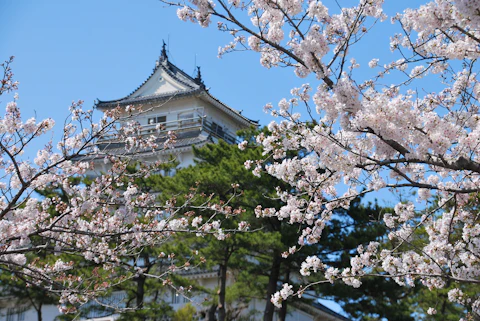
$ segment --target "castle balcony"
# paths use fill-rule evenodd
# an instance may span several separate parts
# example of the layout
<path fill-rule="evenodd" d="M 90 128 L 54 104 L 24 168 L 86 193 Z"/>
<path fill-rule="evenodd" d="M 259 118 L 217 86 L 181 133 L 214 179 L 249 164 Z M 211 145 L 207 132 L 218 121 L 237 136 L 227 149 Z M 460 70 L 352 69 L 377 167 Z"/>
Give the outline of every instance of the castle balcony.
<path fill-rule="evenodd" d="M 166 141 L 168 137 L 168 132 L 173 131 L 177 137 L 175 147 L 179 147 L 195 145 L 196 141 L 202 136 L 207 137 L 212 142 L 221 139 L 230 144 L 234 144 L 238 143 L 237 138 L 231 134 L 221 126 L 214 121 L 208 119 L 204 116 L 194 116 L 196 117 L 177 120 L 160 122 L 142 125 L 136 134 L 139 137 L 145 137 L 153 135 L 157 138 L 157 143 L 162 143 Z M 112 152 L 112 149 L 120 149 L 124 147 L 124 142 L 119 140 L 115 135 L 107 133 L 97 140 L 95 145 L 102 151 Z"/>

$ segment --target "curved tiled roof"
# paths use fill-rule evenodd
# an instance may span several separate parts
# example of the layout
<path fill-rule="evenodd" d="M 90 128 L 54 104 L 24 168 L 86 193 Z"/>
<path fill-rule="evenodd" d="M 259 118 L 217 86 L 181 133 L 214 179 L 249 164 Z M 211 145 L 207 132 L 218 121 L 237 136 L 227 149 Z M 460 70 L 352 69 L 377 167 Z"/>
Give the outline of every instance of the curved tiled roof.
<path fill-rule="evenodd" d="M 244 122 L 249 125 L 257 125 L 258 121 L 252 120 L 242 115 L 236 110 L 228 106 L 210 94 L 203 83 L 200 76 L 196 78 L 190 76 L 170 62 L 166 56 L 167 55 L 162 55 L 158 61 L 153 71 L 145 81 L 132 92 L 128 95 L 122 98 L 113 100 L 108 100 L 104 101 L 97 99 L 96 107 L 100 109 L 110 109 L 119 106 L 125 106 L 130 104 L 145 103 L 164 102 L 170 100 L 174 100 L 187 97 L 195 96 L 211 102 L 218 108 L 234 117 L 238 117 Z M 134 96 L 154 75 L 160 68 L 164 71 L 177 82 L 187 87 L 187 90 L 179 90 L 166 93 L 149 95 L 147 96 Z"/>
<path fill-rule="evenodd" d="M 188 147 L 190 148 L 193 145 L 198 145 L 210 142 L 213 142 L 211 136 L 207 136 L 203 135 L 201 131 L 190 131 L 186 132 L 177 134 L 177 139 L 175 140 L 173 149 L 178 150 L 179 148 Z M 124 142 L 106 142 L 104 143 L 99 143 L 98 148 L 104 153 L 112 155 L 137 155 L 151 154 L 153 149 L 149 148 L 138 148 L 132 151 L 126 152 Z M 167 139 L 166 135 L 157 139 L 155 141 L 160 147 Z M 171 152 L 171 149 L 164 149 L 161 147 L 155 152 Z"/>
<path fill-rule="evenodd" d="M 187 93 L 192 92 L 202 88 L 204 85 L 181 70 L 166 59 L 158 61 L 156 66 L 152 72 L 149 76 L 144 82 L 128 95 L 122 98 L 113 100 L 108 100 L 104 101 L 97 99 L 97 104 L 96 104 L 98 108 L 108 108 L 115 107 L 119 104 L 121 105 L 129 103 L 136 102 L 136 98 L 144 100 L 150 100 L 147 98 L 153 99 L 157 97 L 157 95 L 151 95 L 151 97 L 133 97 L 133 95 L 149 81 L 160 67 L 162 69 L 170 76 L 180 83 L 189 87 L 191 89 L 186 91 L 181 91 Z"/>
<path fill-rule="evenodd" d="M 341 314 L 336 312 L 319 302 L 313 302 L 312 306 L 331 315 L 335 317 L 340 320 L 345 321 L 351 321 L 350 319 Z"/>
<path fill-rule="evenodd" d="M 158 95 L 159 94 L 146 96 L 136 97 L 130 97 L 131 95 L 125 97 L 120 99 L 107 101 L 102 101 L 98 100 L 96 106 L 101 109 L 105 109 L 114 108 L 120 105 L 121 106 L 138 103 L 155 102 L 162 102 L 167 100 L 171 100 L 195 95 L 201 92 L 201 89 L 197 88 L 186 91 L 176 91 Z"/>

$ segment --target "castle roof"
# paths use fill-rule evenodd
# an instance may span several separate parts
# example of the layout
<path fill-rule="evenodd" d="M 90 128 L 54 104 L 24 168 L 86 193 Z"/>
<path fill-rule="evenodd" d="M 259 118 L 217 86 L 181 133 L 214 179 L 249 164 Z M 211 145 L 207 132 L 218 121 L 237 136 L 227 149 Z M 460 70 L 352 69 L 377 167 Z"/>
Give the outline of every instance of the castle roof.
<path fill-rule="evenodd" d="M 97 99 L 96 107 L 102 111 L 114 108 L 118 106 L 123 106 L 139 104 L 164 103 L 175 100 L 190 97 L 195 97 L 208 102 L 217 108 L 228 114 L 242 123 L 246 126 L 258 126 L 258 122 L 245 117 L 238 111 L 228 106 L 209 93 L 202 80 L 199 67 L 196 78 L 191 77 L 168 60 L 164 45 L 161 55 L 149 77 L 129 95 L 119 99 L 104 101 Z"/>
<path fill-rule="evenodd" d="M 174 150 L 178 152 L 183 149 L 190 150 L 193 145 L 200 147 L 205 144 L 214 142 L 211 136 L 201 131 L 189 131 L 185 132 L 181 132 L 177 134 L 177 138 L 174 142 L 172 148 L 164 149 L 163 144 L 167 141 L 167 136 L 161 136 L 154 141 L 159 145 L 159 150 L 153 150 L 149 147 L 137 148 L 136 149 L 126 152 L 124 142 L 116 141 L 118 142 L 111 141 L 99 142 L 98 145 L 99 149 L 106 154 L 113 155 L 131 156 L 134 158 L 142 158 L 149 155 L 158 154 L 170 154 Z M 96 156 L 94 157 L 87 157 L 82 160 L 101 158 Z"/>

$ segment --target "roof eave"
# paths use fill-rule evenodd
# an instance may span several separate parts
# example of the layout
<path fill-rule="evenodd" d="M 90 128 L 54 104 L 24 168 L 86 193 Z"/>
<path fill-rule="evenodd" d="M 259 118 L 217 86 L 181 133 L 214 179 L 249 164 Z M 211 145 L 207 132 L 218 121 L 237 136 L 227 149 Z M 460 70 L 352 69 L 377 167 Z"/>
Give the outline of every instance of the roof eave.
<path fill-rule="evenodd" d="M 134 98 L 130 99 L 124 98 L 118 100 L 106 101 L 102 101 L 97 99 L 96 108 L 102 111 L 115 108 L 118 106 L 124 106 L 136 104 L 147 104 L 152 103 L 170 101 L 190 97 L 195 97 L 204 90 L 201 88 L 197 88 L 186 92 L 182 92 L 174 93 L 167 95 L 155 96 L 151 96 L 140 98 Z"/>
<path fill-rule="evenodd" d="M 201 92 L 200 93 L 198 97 L 203 98 L 228 114 L 238 120 L 242 123 L 247 127 L 253 126 L 257 127 L 259 126 L 258 121 L 255 121 L 248 118 L 240 114 L 239 112 L 228 106 L 212 95 L 206 90 L 205 90 Z"/>
<path fill-rule="evenodd" d="M 168 60 L 157 62 L 157 64 L 147 79 L 139 86 L 132 92 L 128 95 L 122 98 L 114 100 L 104 101 L 97 99 L 96 107 L 101 110 L 104 110 L 114 108 L 120 105 L 120 106 L 127 105 L 131 103 L 138 103 L 135 101 L 131 102 L 129 101 L 134 100 L 133 96 L 150 80 L 159 68 L 163 69 L 169 76 L 173 78 L 180 83 L 192 89 L 188 92 L 199 90 L 204 90 L 204 85 L 193 78 L 177 67 Z M 177 72 L 183 76 L 186 80 L 178 78 L 174 73 Z M 151 100 L 155 100 L 155 96 L 151 99 L 147 98 L 144 102 L 148 102 Z"/>

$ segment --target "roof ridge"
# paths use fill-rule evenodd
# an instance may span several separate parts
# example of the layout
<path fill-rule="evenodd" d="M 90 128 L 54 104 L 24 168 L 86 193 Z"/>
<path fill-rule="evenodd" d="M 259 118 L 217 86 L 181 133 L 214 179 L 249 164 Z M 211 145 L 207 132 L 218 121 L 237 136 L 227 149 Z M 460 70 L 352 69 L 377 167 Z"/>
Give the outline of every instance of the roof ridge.
<path fill-rule="evenodd" d="M 195 79 L 194 79 L 172 63 L 167 60 L 167 63 L 169 67 L 173 67 L 174 69 L 185 77 L 189 80 L 191 80 L 195 85 L 199 86 L 199 85 Z M 171 76 L 183 84 L 189 86 L 189 87 L 194 88 L 192 85 L 186 82 L 181 79 L 177 79 L 179 78 L 168 68 L 165 67 L 167 66 L 162 66 L 163 70 L 164 70 Z"/>
<path fill-rule="evenodd" d="M 198 92 L 202 91 L 201 88 L 193 88 L 187 91 L 180 91 L 178 90 L 162 94 L 154 94 L 146 96 L 134 97 L 125 97 L 118 99 L 104 101 L 97 99 L 97 105 L 107 105 L 103 107 L 109 107 L 108 105 L 115 104 L 122 104 L 135 103 L 144 101 L 155 100 L 163 100 L 166 98 L 170 97 L 173 99 L 184 97 L 185 95 L 194 94 Z"/>
<path fill-rule="evenodd" d="M 97 98 L 98 103 L 109 103 L 125 101 L 136 98 L 141 98 L 139 97 L 133 97 L 131 96 L 140 90 L 153 76 L 157 71 L 160 68 L 166 72 L 170 76 L 175 80 L 182 84 L 191 88 L 192 90 L 185 91 L 185 93 L 190 92 L 193 90 L 203 88 L 204 90 L 204 84 L 199 82 L 191 76 L 186 73 L 181 69 L 168 60 L 168 58 L 164 60 L 166 63 L 157 60 L 155 67 L 149 76 L 135 89 L 127 95 L 121 98 L 110 100 L 106 100 L 104 101 Z M 177 73 L 186 78 L 189 82 L 186 81 L 175 74 Z M 157 95 L 149 95 L 144 98 L 150 97 L 152 98 Z M 173 69 L 173 71 L 169 69 Z"/>

